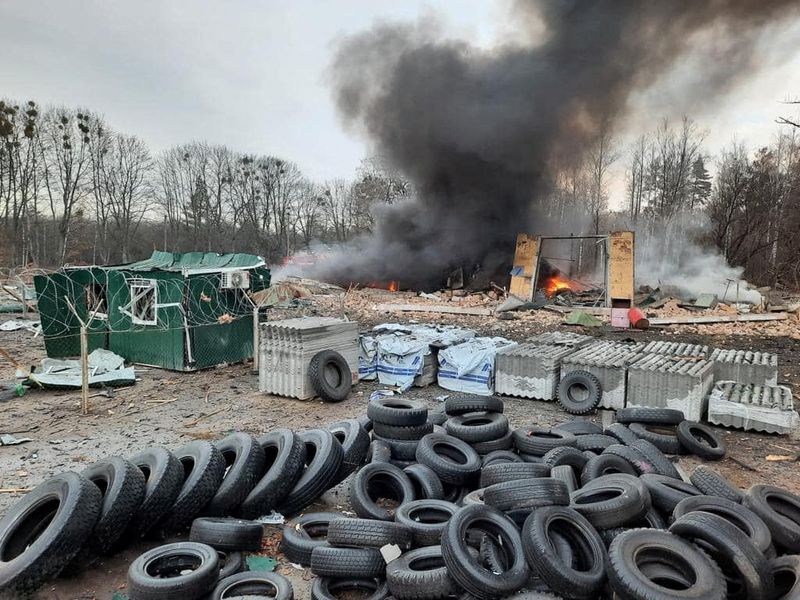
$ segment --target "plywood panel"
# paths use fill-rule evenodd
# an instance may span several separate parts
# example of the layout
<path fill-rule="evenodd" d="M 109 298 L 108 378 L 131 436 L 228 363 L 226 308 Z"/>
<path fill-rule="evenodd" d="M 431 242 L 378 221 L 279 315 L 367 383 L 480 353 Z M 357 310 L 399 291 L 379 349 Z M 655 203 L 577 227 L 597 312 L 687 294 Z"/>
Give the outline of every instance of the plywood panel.
<path fill-rule="evenodd" d="M 634 248 L 634 232 L 628 231 L 617 231 L 610 234 L 608 240 L 608 296 L 612 306 L 624 307 L 633 305 L 634 295 L 634 265 L 635 261 Z"/>
<path fill-rule="evenodd" d="M 517 237 L 516 247 L 511 279 L 510 286 L 510 293 L 524 300 L 531 301 L 533 298 L 533 282 L 534 284 L 539 248 L 539 239 L 535 236 L 524 233 L 520 233 Z"/>

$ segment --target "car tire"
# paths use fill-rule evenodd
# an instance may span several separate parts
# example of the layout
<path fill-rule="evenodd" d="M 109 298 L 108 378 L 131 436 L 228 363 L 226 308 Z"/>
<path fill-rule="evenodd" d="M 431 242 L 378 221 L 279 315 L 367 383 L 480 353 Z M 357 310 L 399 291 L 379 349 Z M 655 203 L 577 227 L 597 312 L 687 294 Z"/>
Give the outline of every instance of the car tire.
<path fill-rule="evenodd" d="M 607 572 L 611 589 L 621 598 L 632 599 L 664 600 L 681 598 L 703 600 L 726 600 L 726 585 L 720 568 L 705 553 L 688 541 L 666 531 L 650 529 L 632 529 L 618 535 L 611 544 L 608 553 L 609 559 Z M 658 568 L 657 575 L 650 571 L 650 564 Z M 676 593 L 665 591 L 665 587 L 680 590 Z M 671 583 L 665 583 L 667 577 Z"/>
<path fill-rule="evenodd" d="M 444 424 L 447 434 L 469 443 L 485 442 L 504 437 L 508 431 L 508 419 L 503 413 L 477 412 L 451 416 Z"/>
<path fill-rule="evenodd" d="M 585 415 L 595 410 L 601 401 L 602 395 L 602 386 L 599 379 L 589 371 L 578 370 L 570 372 L 563 376 L 558 385 L 557 396 L 559 405 L 569 414 L 578 415 Z"/>
<path fill-rule="evenodd" d="M 271 433 L 261 437 L 257 441 L 264 451 L 265 459 L 264 474 L 241 504 L 239 512 L 244 518 L 253 519 L 268 514 L 285 500 L 302 475 L 305 468 L 306 448 L 302 439 L 289 429 L 279 429 Z"/>
<path fill-rule="evenodd" d="M 603 433 L 617 439 L 620 444 L 629 446 L 640 438 L 636 434 L 632 432 L 628 426 L 621 423 L 613 423 L 603 431 Z"/>
<path fill-rule="evenodd" d="M 216 517 L 222 517 L 237 514 L 247 497 L 264 474 L 266 460 L 264 449 L 253 436 L 245 433 L 237 432 L 226 437 L 214 444 L 221 453 L 225 461 L 226 471 L 223 479 L 215 495 L 204 511 L 205 516 Z"/>
<path fill-rule="evenodd" d="M 688 452 L 706 460 L 721 460 L 725 455 L 725 446 L 719 439 L 711 428 L 703 424 L 690 421 L 683 421 L 677 428 L 677 438 L 684 449 Z"/>
<path fill-rule="evenodd" d="M 542 478 L 549 477 L 550 472 L 550 468 L 546 465 L 542 463 L 530 463 L 523 462 L 519 463 L 502 463 L 488 466 L 482 469 L 480 477 L 480 487 L 484 488 L 497 484 L 510 481 L 516 481 L 521 479 Z"/>
<path fill-rule="evenodd" d="M 257 572 L 246 572 L 235 574 L 220 580 L 210 596 L 210 600 L 232 600 L 244 598 L 267 598 L 271 600 L 293 600 L 294 596 L 293 586 L 287 578 L 277 573 L 259 571 Z"/>
<path fill-rule="evenodd" d="M 92 555 L 101 556 L 109 554 L 114 550 L 132 519 L 140 508 L 145 497 L 146 478 L 136 465 L 120 457 L 112 457 L 93 464 L 82 472 L 82 476 L 98 486 L 102 494 L 102 504 L 101 513 L 90 537 L 83 549 Z"/>
<path fill-rule="evenodd" d="M 151 532 L 170 510 L 182 488 L 184 475 L 181 463 L 170 451 L 161 447 L 153 447 L 130 458 L 130 462 L 138 467 L 145 477 L 145 494 L 142 502 L 130 521 L 124 535 L 120 539 L 116 547 L 120 548 L 126 540 L 136 540 Z"/>
<path fill-rule="evenodd" d="M 318 513 L 308 513 L 287 523 L 283 530 L 283 534 L 280 545 L 281 550 L 289 562 L 306 567 L 310 566 L 312 552 L 315 547 L 327 544 L 326 536 L 330 522 L 335 519 L 343 517 L 342 513 L 324 512 Z"/>
<path fill-rule="evenodd" d="M 443 483 L 462 485 L 476 480 L 481 468 L 481 460 L 479 455 L 465 442 L 451 436 L 438 434 L 429 434 L 421 439 L 416 450 L 416 460 L 432 469 Z"/>
<path fill-rule="evenodd" d="M 690 478 L 691 483 L 696 487 L 704 494 L 710 496 L 715 496 L 727 499 L 737 503 L 741 503 L 744 496 L 744 492 L 730 484 L 726 478 L 704 465 L 699 465 L 693 472 Z"/>
<path fill-rule="evenodd" d="M 401 505 L 414 499 L 414 487 L 409 478 L 399 467 L 386 463 L 370 463 L 357 472 L 351 484 L 350 495 L 351 504 L 354 511 L 360 518 L 388 521 L 393 520 L 394 514 L 393 510 L 378 505 L 376 499 L 372 497 L 373 490 L 379 490 L 383 497 L 391 498 Z"/>
<path fill-rule="evenodd" d="M 397 522 L 350 518 L 336 518 L 329 523 L 327 535 L 327 540 L 330 545 L 340 547 L 353 547 L 380 548 L 386 545 L 396 545 L 403 551 L 410 549 L 412 540 L 411 531 L 403 525 Z"/>
<path fill-rule="evenodd" d="M 634 476 L 638 475 L 637 471 L 629 461 L 615 454 L 601 454 L 588 460 L 581 472 L 580 480 L 582 485 L 586 485 L 587 483 L 605 475 L 617 473 L 628 474 Z"/>
<path fill-rule="evenodd" d="M 468 593 L 479 600 L 490 600 L 508 595 L 522 587 L 530 573 L 525 557 L 519 532 L 514 522 L 496 509 L 478 504 L 473 504 L 462 508 L 449 520 L 442 537 L 442 555 L 449 574 L 456 583 Z M 485 567 L 467 544 L 468 535 L 476 525 L 484 532 L 499 540 L 505 550 L 506 562 L 506 569 L 498 574 Z"/>
<path fill-rule="evenodd" d="M 592 480 L 590 484 L 570 494 L 570 506 L 584 517 L 598 529 L 610 529 L 628 524 L 644 517 L 652 505 L 648 492 L 635 476 L 629 475 L 608 475 Z"/>
<path fill-rule="evenodd" d="M 567 505 L 571 502 L 568 489 L 564 482 L 548 477 L 509 481 L 492 485 L 486 488 L 484 494 L 484 501 L 486 505 L 494 507 L 504 512 L 520 509 L 532 509 L 552 505 Z"/>
<path fill-rule="evenodd" d="M 415 463 L 404 468 L 403 471 L 408 477 L 414 488 L 414 494 L 416 499 L 442 499 L 444 496 L 444 487 L 435 472 L 424 464 Z"/>
<path fill-rule="evenodd" d="M 442 550 L 440 546 L 429 546 L 409 551 L 389 563 L 386 569 L 386 580 L 392 596 L 398 600 L 411 600 L 443 598 L 448 598 L 459 592 L 459 587 L 451 578 L 442 556 Z"/>
<path fill-rule="evenodd" d="M 472 395 L 462 395 L 449 398 L 445 401 L 445 412 L 449 417 L 475 412 L 504 413 L 504 402 L 500 398 L 494 397 L 487 397 Z"/>
<path fill-rule="evenodd" d="M 172 533 L 181 531 L 188 527 L 194 518 L 200 515 L 216 494 L 225 474 L 225 460 L 220 451 L 208 441 L 194 441 L 178 449 L 174 454 L 183 466 L 184 478 L 181 490 L 172 507 L 160 524 L 160 528 L 166 533 Z"/>
<path fill-rule="evenodd" d="M 586 419 L 580 418 L 576 418 L 569 421 L 564 422 L 554 426 L 553 428 L 568 432 L 576 436 L 594 434 L 599 434 L 603 433 L 602 427 Z"/>
<path fill-rule="evenodd" d="M 788 553 L 800 553 L 800 497 L 776 486 L 766 485 L 754 485 L 745 494 L 742 504 L 760 517 L 771 531 L 774 542 Z"/>
<path fill-rule="evenodd" d="M 428 409 L 422 402 L 400 398 L 396 396 L 390 396 L 369 401 L 367 408 L 367 414 L 374 423 L 380 423 L 397 426 L 412 426 L 425 424 L 427 420 Z"/>
<path fill-rule="evenodd" d="M 526 520 L 522 528 L 521 536 L 524 553 L 531 568 L 547 585 L 554 592 L 575 600 L 592 600 L 599 596 L 606 579 L 606 564 L 607 558 L 605 545 L 592 525 L 586 518 L 571 508 L 560 506 L 550 506 L 535 510 Z M 567 539 L 571 550 L 569 562 L 565 561 L 553 539 L 554 533 L 560 533 L 562 537 Z"/>
<path fill-rule="evenodd" d="M 657 425 L 642 423 L 632 423 L 627 427 L 639 438 L 648 441 L 665 454 L 670 454 L 674 455 L 681 454 L 683 450 L 681 443 L 677 436 L 673 427 L 669 426 Z"/>
<path fill-rule="evenodd" d="M 340 548 L 321 544 L 313 549 L 311 557 L 311 572 L 320 577 L 336 577 L 345 574 L 349 577 L 360 578 L 385 578 L 386 563 L 379 549 L 371 548 Z"/>
<path fill-rule="evenodd" d="M 572 434 L 562 430 L 537 427 L 529 427 L 525 428 L 519 428 L 513 431 L 514 446 L 522 453 L 538 456 L 542 456 L 554 448 L 561 446 L 575 446 L 577 437 Z"/>
<path fill-rule="evenodd" d="M 352 389 L 352 375 L 349 365 L 342 355 L 335 351 L 329 350 L 324 350 L 314 355 L 309 364 L 307 374 L 312 388 L 317 396 L 325 402 L 337 403 L 346 399 Z"/>
<path fill-rule="evenodd" d="M 255 552 L 261 550 L 261 543 L 264 531 L 261 523 L 254 521 L 231 518 L 202 517 L 194 520 L 191 526 L 189 540 L 195 542 L 206 544 L 217 550 L 224 551 L 242 551 Z"/>
<path fill-rule="evenodd" d="M 311 600 L 337 600 L 349 592 L 358 592 L 363 600 L 389 600 L 389 592 L 387 583 L 381 580 L 370 578 L 356 579 L 347 577 L 337 578 L 316 577 L 313 582 L 311 590 Z"/>
<path fill-rule="evenodd" d="M 314 501 L 323 493 L 335 484 L 343 459 L 344 452 L 341 445 L 331 432 L 323 429 L 312 429 L 298 435 L 306 447 L 306 467 L 295 485 L 276 510 L 284 515 L 293 515 L 299 512 Z"/>
<path fill-rule="evenodd" d="M 0 596 L 7 593 L 9 598 L 26 598 L 47 581 L 55 577 L 77 554 L 92 534 L 102 510 L 102 493 L 96 485 L 84 477 L 74 472 L 65 472 L 43 482 L 30 491 L 7 510 L 0 521 L 0 547 L 3 553 L 0 563 Z"/>
<path fill-rule="evenodd" d="M 395 514 L 395 521 L 411 531 L 413 545 L 417 547 L 439 545 L 446 525 L 449 520 L 460 508 L 456 505 L 448 501 L 426 499 L 413 501 L 399 506 Z"/>
<path fill-rule="evenodd" d="M 670 515 L 681 500 L 687 498 L 701 495 L 700 491 L 692 485 L 681 480 L 661 475 L 653 474 L 647 474 L 640 476 L 639 480 L 646 485 L 650 493 L 653 506 Z"/>
<path fill-rule="evenodd" d="M 341 444 L 343 452 L 342 463 L 336 481 L 341 482 L 364 464 L 370 444 L 370 437 L 356 419 L 349 419 L 335 423 L 327 428 Z"/>
<path fill-rule="evenodd" d="M 179 542 L 160 546 L 143 553 L 131 563 L 127 574 L 128 594 L 130 600 L 165 600 L 173 598 L 184 600 L 201 600 L 213 589 L 219 578 L 219 561 L 217 552 L 208 545 L 192 542 Z"/>
<path fill-rule="evenodd" d="M 664 408 L 655 408 L 629 407 L 621 409 L 616 412 L 616 419 L 618 423 L 627 424 L 636 422 L 660 425 L 677 425 L 685 420 L 684 413 L 679 410 Z"/>

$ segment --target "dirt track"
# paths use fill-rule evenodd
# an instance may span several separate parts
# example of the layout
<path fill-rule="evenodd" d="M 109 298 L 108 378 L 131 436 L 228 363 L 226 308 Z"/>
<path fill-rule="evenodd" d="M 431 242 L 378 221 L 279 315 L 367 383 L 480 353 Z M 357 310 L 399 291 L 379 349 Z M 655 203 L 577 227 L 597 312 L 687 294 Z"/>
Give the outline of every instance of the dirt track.
<path fill-rule="evenodd" d="M 0 448 L 0 488 L 29 488 L 61 470 L 81 470 L 93 461 L 114 454 L 127 456 L 154 444 L 174 448 L 194 439 L 215 439 L 237 429 L 259 435 L 280 426 L 298 429 L 323 426 L 337 420 L 362 414 L 370 393 L 379 386 L 369 383 L 359 384 L 345 403 L 327 406 L 317 401 L 303 402 L 263 395 L 257 392 L 257 378 L 247 365 L 231 365 L 194 373 L 175 373 L 155 369 L 139 370 L 140 381 L 133 387 L 117 390 L 112 398 L 92 397 L 92 413 L 84 418 L 79 411 L 79 392 L 60 393 L 36 391 L 4 403 L 0 415 L 0 432 L 34 439 L 26 444 Z M 800 452 L 800 437 L 775 436 L 728 430 L 718 430 L 728 447 L 729 456 L 714 467 L 742 488 L 757 482 L 770 482 L 800 493 L 800 469 L 796 463 L 766 462 L 766 455 Z M 800 342 L 786 337 L 747 334 L 747 327 L 742 327 L 737 335 L 669 334 L 669 339 L 722 347 L 758 349 L 779 355 L 779 381 L 800 390 Z M 137 554 L 153 544 L 140 543 L 77 578 L 58 580 L 41 592 L 39 598 L 109 598 L 124 585 L 126 567 Z M 532 319 L 504 321 L 482 317 L 448 317 L 446 321 L 474 328 L 484 333 L 522 340 L 535 333 L 556 328 L 549 318 L 545 324 Z M 528 424 L 555 424 L 568 418 L 555 404 L 507 398 L 507 413 L 513 426 Z M 45 356 L 42 342 L 25 332 L 1 333 L 4 347 L 21 364 L 36 364 Z M 298 571 L 284 563 L 278 568 L 295 581 L 296 598 L 308 598 L 308 571 Z M 605 337 L 647 339 L 663 338 L 665 333 L 651 332 L 622 333 L 604 330 L 587 332 Z M 409 396 L 425 400 L 433 407 L 444 391 L 434 386 L 410 391 Z M 363 326 L 400 319 L 350 309 Z M 0 514 L 20 496 L 4 492 L 0 496 Z M 327 500 L 346 508 L 346 481 L 339 493 Z M 690 473 L 698 460 L 684 456 L 678 464 Z M 2 378 L 13 378 L 13 366 L 3 362 Z M 419 321 L 443 319 L 413 315 Z M 320 312 L 335 312 L 323 307 Z"/>

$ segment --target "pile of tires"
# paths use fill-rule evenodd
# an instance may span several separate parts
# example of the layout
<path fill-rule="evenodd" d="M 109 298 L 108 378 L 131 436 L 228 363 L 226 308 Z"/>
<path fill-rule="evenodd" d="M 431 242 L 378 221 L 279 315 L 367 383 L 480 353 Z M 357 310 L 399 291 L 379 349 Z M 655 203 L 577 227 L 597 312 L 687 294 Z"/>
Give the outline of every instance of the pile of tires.
<path fill-rule="evenodd" d="M 5 549 L 0 564 L 0 597 L 25 597 L 61 573 L 75 573 L 86 568 L 102 557 L 115 553 L 131 541 L 146 538 L 159 539 L 185 531 L 197 517 L 239 517 L 250 519 L 277 511 L 288 516 L 300 512 L 364 463 L 369 443 L 369 434 L 356 419 L 336 423 L 328 429 L 313 429 L 297 433 L 282 428 L 257 438 L 246 433 L 236 432 L 216 442 L 194 441 L 174 451 L 155 446 L 129 458 L 111 457 L 92 464 L 81 473 L 67 472 L 51 477 L 19 500 L 0 520 L 0 542 Z M 191 591 L 180 597 L 192 600 Z"/>
<path fill-rule="evenodd" d="M 475 445 L 489 439 L 477 440 L 461 427 L 495 427 L 502 410 L 492 398 L 460 398 L 445 406 L 447 434 L 432 432 L 416 441 L 415 463 L 372 451 L 372 462 L 357 472 L 351 483 L 351 506 L 369 530 L 380 522 L 406 527 L 411 541 L 392 527 L 397 544 L 379 537 L 370 545 L 358 540 L 325 539 L 323 518 L 335 523 L 336 515 L 302 517 L 285 527 L 286 556 L 297 543 L 297 530 L 316 526 L 315 535 L 299 544 L 314 544 L 310 554 L 338 555 L 343 565 L 359 564 L 358 577 L 342 578 L 330 570 L 316 571 L 309 554 L 299 556 L 321 577 L 314 582 L 313 599 L 330 600 L 346 589 L 369 590 L 369 598 L 421 599 L 454 597 L 488 599 L 515 597 L 558 599 L 623 598 L 633 600 L 703 598 L 794 598 L 800 587 L 800 512 L 800 497 L 779 488 L 756 486 L 747 491 L 736 489 L 717 473 L 701 465 L 687 482 L 682 480 L 672 460 L 649 440 L 640 437 L 622 422 L 605 429 L 581 418 L 552 427 L 524 427 L 511 431 L 512 446 L 479 454 Z M 676 427 L 687 428 L 682 415 L 647 408 L 620 413 L 622 420 Z M 705 448 L 723 447 L 709 428 L 701 432 L 691 423 L 692 437 L 700 437 Z M 388 553 L 381 563 L 378 553 L 367 551 L 384 542 L 397 548 L 399 556 Z M 457 419 L 460 402 L 473 425 Z M 509 434 L 496 429 L 492 436 L 495 441 Z M 680 447 L 683 455 L 692 447 L 691 442 Z M 778 525 L 783 518 L 789 533 Z"/>
<path fill-rule="evenodd" d="M 260 550 L 264 527 L 259 522 L 227 518 L 198 518 L 192 523 L 189 541 L 161 545 L 142 554 L 130 565 L 127 578 L 127 589 L 129 600 L 151 600 L 171 598 L 219 600 L 246 597 L 280 600 L 293 600 L 294 592 L 290 581 L 280 574 L 248 571 L 246 553 Z"/>

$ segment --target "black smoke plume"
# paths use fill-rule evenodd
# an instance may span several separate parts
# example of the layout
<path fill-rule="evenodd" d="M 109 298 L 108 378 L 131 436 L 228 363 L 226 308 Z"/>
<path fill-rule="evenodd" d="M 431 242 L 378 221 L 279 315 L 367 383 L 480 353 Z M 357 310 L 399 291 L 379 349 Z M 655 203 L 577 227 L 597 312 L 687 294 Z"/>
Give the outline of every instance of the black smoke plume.
<path fill-rule="evenodd" d="M 381 208 L 374 233 L 357 240 L 325 262 L 318 276 L 337 281 L 400 281 L 403 287 L 437 288 L 450 268 L 463 264 L 492 266 L 510 260 L 517 231 L 537 230 L 536 202 L 550 189 L 554 165 L 564 166 L 579 158 L 604 125 L 612 127 L 625 115 L 628 100 L 633 91 L 645 89 L 696 47 L 698 39 L 713 39 L 714 55 L 705 65 L 703 96 L 708 100 L 747 74 L 759 33 L 797 10 L 798 0 L 542 0 L 511 3 L 511 11 L 524 39 L 484 51 L 462 41 L 444 39 L 436 25 L 382 24 L 343 40 L 330 67 L 336 104 L 346 124 L 366 136 L 374 152 L 411 180 L 416 190 L 413 200 Z"/>

